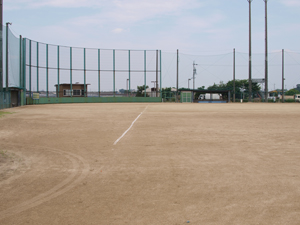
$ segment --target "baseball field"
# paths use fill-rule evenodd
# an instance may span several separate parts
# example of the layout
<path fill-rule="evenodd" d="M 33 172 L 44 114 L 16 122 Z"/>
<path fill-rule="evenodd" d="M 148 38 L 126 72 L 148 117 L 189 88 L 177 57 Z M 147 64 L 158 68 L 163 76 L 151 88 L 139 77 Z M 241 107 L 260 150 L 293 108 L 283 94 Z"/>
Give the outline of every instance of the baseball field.
<path fill-rule="evenodd" d="M 192 224 L 202 225 L 222 224 L 235 225 L 250 224 L 300 224 L 300 104 L 264 103 L 209 104 L 143 103 L 138 104 L 82 104 L 36 105 L 9 109 L 0 111 L 0 225 L 25 224 L 73 224 L 77 225 L 90 224 L 138 224 L 163 224 L 167 225 Z"/>

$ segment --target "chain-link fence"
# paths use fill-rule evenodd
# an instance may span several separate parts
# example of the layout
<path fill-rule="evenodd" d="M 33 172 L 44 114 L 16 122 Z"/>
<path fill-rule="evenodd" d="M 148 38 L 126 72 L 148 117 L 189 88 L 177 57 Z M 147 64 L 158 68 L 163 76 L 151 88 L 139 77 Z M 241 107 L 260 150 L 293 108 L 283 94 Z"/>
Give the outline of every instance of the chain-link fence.
<path fill-rule="evenodd" d="M 208 55 L 196 55 L 181 53 L 178 54 L 178 89 L 197 89 L 220 90 L 229 90 L 231 94 L 231 100 L 239 101 L 242 99 L 246 102 L 249 98 L 249 57 L 248 53 L 236 52 L 234 51 L 226 54 Z M 292 89 L 297 89 L 297 84 L 300 84 L 300 56 L 300 52 L 288 51 L 276 51 L 268 54 L 268 85 L 266 90 L 264 82 L 260 83 L 255 81 L 265 79 L 265 54 L 252 54 L 252 69 L 251 76 L 253 81 L 251 95 L 253 101 L 265 101 L 265 93 L 268 94 L 269 102 L 273 102 L 274 96 L 279 97 L 282 93 L 283 88 L 285 93 Z M 177 87 L 177 53 L 162 52 L 162 69 L 163 73 L 162 80 L 164 87 Z"/>
<path fill-rule="evenodd" d="M 100 49 L 78 48 L 52 45 L 41 43 L 26 39 L 26 88 L 29 93 L 36 92 L 40 93 L 40 97 L 97 97 L 120 96 L 146 96 L 147 88 L 154 87 L 157 93 L 158 98 L 161 85 L 161 52 L 158 50 L 114 50 Z"/>

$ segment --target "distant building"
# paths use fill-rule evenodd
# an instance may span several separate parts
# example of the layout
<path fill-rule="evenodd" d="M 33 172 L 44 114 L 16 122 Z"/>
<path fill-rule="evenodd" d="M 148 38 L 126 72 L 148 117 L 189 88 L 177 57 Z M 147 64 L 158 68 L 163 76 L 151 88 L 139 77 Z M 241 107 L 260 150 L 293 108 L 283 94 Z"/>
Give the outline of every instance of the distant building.
<path fill-rule="evenodd" d="M 85 96 L 84 89 L 84 84 L 81 84 L 77 82 L 78 83 L 72 84 L 72 91 L 71 89 L 71 85 L 67 83 L 57 85 L 57 84 L 55 85 L 56 89 L 56 93 L 58 93 L 58 97 L 83 97 Z M 85 84 L 86 88 L 86 92 L 88 92 L 88 85 L 91 85 L 89 84 Z"/>
<path fill-rule="evenodd" d="M 300 93 L 300 84 L 297 84 L 295 90 L 298 90 Z"/>
<path fill-rule="evenodd" d="M 282 89 L 277 89 L 269 92 L 269 97 L 281 96 L 282 94 Z M 284 93 L 285 93 L 289 90 L 286 89 L 284 89 Z"/>

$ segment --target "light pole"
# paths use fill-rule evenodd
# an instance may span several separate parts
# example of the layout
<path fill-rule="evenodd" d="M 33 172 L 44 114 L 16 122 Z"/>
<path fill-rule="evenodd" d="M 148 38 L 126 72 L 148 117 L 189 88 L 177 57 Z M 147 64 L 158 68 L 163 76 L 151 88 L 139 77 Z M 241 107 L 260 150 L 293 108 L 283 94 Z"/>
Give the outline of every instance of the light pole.
<path fill-rule="evenodd" d="M 196 62 L 194 60 L 193 65 L 193 89 L 195 89 L 195 80 L 196 70 L 195 66 L 199 64 L 194 63 Z"/>
<path fill-rule="evenodd" d="M 190 80 L 192 79 L 188 79 L 188 89 L 190 89 Z"/>
<path fill-rule="evenodd" d="M 249 3 L 249 102 L 253 101 L 252 100 L 252 48 L 251 43 L 252 45 L 251 38 L 251 4 L 253 0 L 247 0 Z"/>
<path fill-rule="evenodd" d="M 269 101 L 268 100 L 268 25 L 267 20 L 268 22 L 267 17 L 267 4 L 268 0 L 263 0 L 265 3 L 265 102 Z"/>

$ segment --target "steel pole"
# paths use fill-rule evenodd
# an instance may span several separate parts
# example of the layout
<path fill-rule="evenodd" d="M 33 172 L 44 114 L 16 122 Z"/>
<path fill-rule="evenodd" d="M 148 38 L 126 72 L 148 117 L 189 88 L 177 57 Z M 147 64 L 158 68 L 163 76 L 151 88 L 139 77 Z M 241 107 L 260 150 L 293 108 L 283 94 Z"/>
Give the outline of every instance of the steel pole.
<path fill-rule="evenodd" d="M 9 85 L 9 60 L 8 53 L 9 55 L 8 47 L 9 43 L 8 38 L 9 29 L 8 27 L 10 23 L 6 23 L 6 91 L 8 91 Z"/>
<path fill-rule="evenodd" d="M 176 86 L 176 101 L 177 103 L 178 95 L 178 91 L 179 77 L 179 51 L 177 48 L 177 71 Z"/>
<path fill-rule="evenodd" d="M 234 47 L 233 56 L 233 102 L 235 102 L 235 95 L 236 91 L 235 86 L 236 69 L 236 64 L 235 66 L 236 60 L 235 56 L 236 57 L 235 53 L 236 55 L 235 49 Z"/>
<path fill-rule="evenodd" d="M 88 94 L 87 91 L 86 76 L 86 48 L 84 48 L 84 97 L 85 97 L 89 96 L 86 94 Z"/>
<path fill-rule="evenodd" d="M 128 95 L 130 91 L 131 92 L 131 52 L 129 49 L 128 54 L 128 65 L 129 75 L 128 82 L 129 80 L 128 89 Z M 130 94 L 131 97 L 131 93 Z"/>
<path fill-rule="evenodd" d="M 37 92 L 39 92 L 39 44 L 37 41 L 37 53 L 36 51 L 37 57 L 37 75 L 36 73 L 37 79 Z"/>
<path fill-rule="evenodd" d="M 23 75 L 22 71 L 23 73 L 22 69 L 23 71 L 22 62 L 22 56 L 23 58 L 22 53 L 22 37 L 20 34 L 19 39 L 19 88 L 21 89 L 23 88 L 23 84 L 22 73 Z"/>
<path fill-rule="evenodd" d="M 193 63 L 193 91 L 195 88 L 195 60 Z"/>
<path fill-rule="evenodd" d="M 3 21 L 3 0 L 0 0 L 0 92 L 4 91 L 3 90 L 3 25 L 2 27 Z"/>
<path fill-rule="evenodd" d="M 60 91 L 60 48 L 61 47 L 57 46 L 57 97 L 59 97 Z"/>
<path fill-rule="evenodd" d="M 101 70 L 100 63 L 100 59 L 101 61 L 100 57 L 101 57 L 100 53 L 100 49 L 98 49 L 98 97 L 100 97 L 100 85 L 101 73 L 100 68 Z"/>
<path fill-rule="evenodd" d="M 70 97 L 73 97 L 73 88 L 72 73 L 72 47 L 70 47 Z"/>
<path fill-rule="evenodd" d="M 253 101 L 252 100 L 252 48 L 251 31 L 251 2 L 254 0 L 247 0 L 249 3 L 249 102 Z"/>
<path fill-rule="evenodd" d="M 284 103 L 285 102 L 284 97 L 284 80 L 285 82 L 284 74 L 285 70 L 284 72 L 284 49 L 282 49 L 282 102 Z"/>
<path fill-rule="evenodd" d="M 146 58 L 146 49 L 144 52 L 144 97 L 148 96 L 147 95 L 146 90 L 146 61 L 147 63 Z"/>
<path fill-rule="evenodd" d="M 268 100 L 268 27 L 267 10 L 267 4 L 268 0 L 264 0 L 265 4 L 265 102 L 269 101 Z"/>
<path fill-rule="evenodd" d="M 46 87 L 47 97 L 49 97 L 49 46 L 47 43 L 46 48 Z"/>
<path fill-rule="evenodd" d="M 161 98 L 162 96 L 162 54 L 160 49 L 160 88 Z"/>
<path fill-rule="evenodd" d="M 115 50 L 113 50 L 113 95 L 115 98 Z"/>
<path fill-rule="evenodd" d="M 158 50 L 156 50 L 156 97 L 158 97 Z"/>

